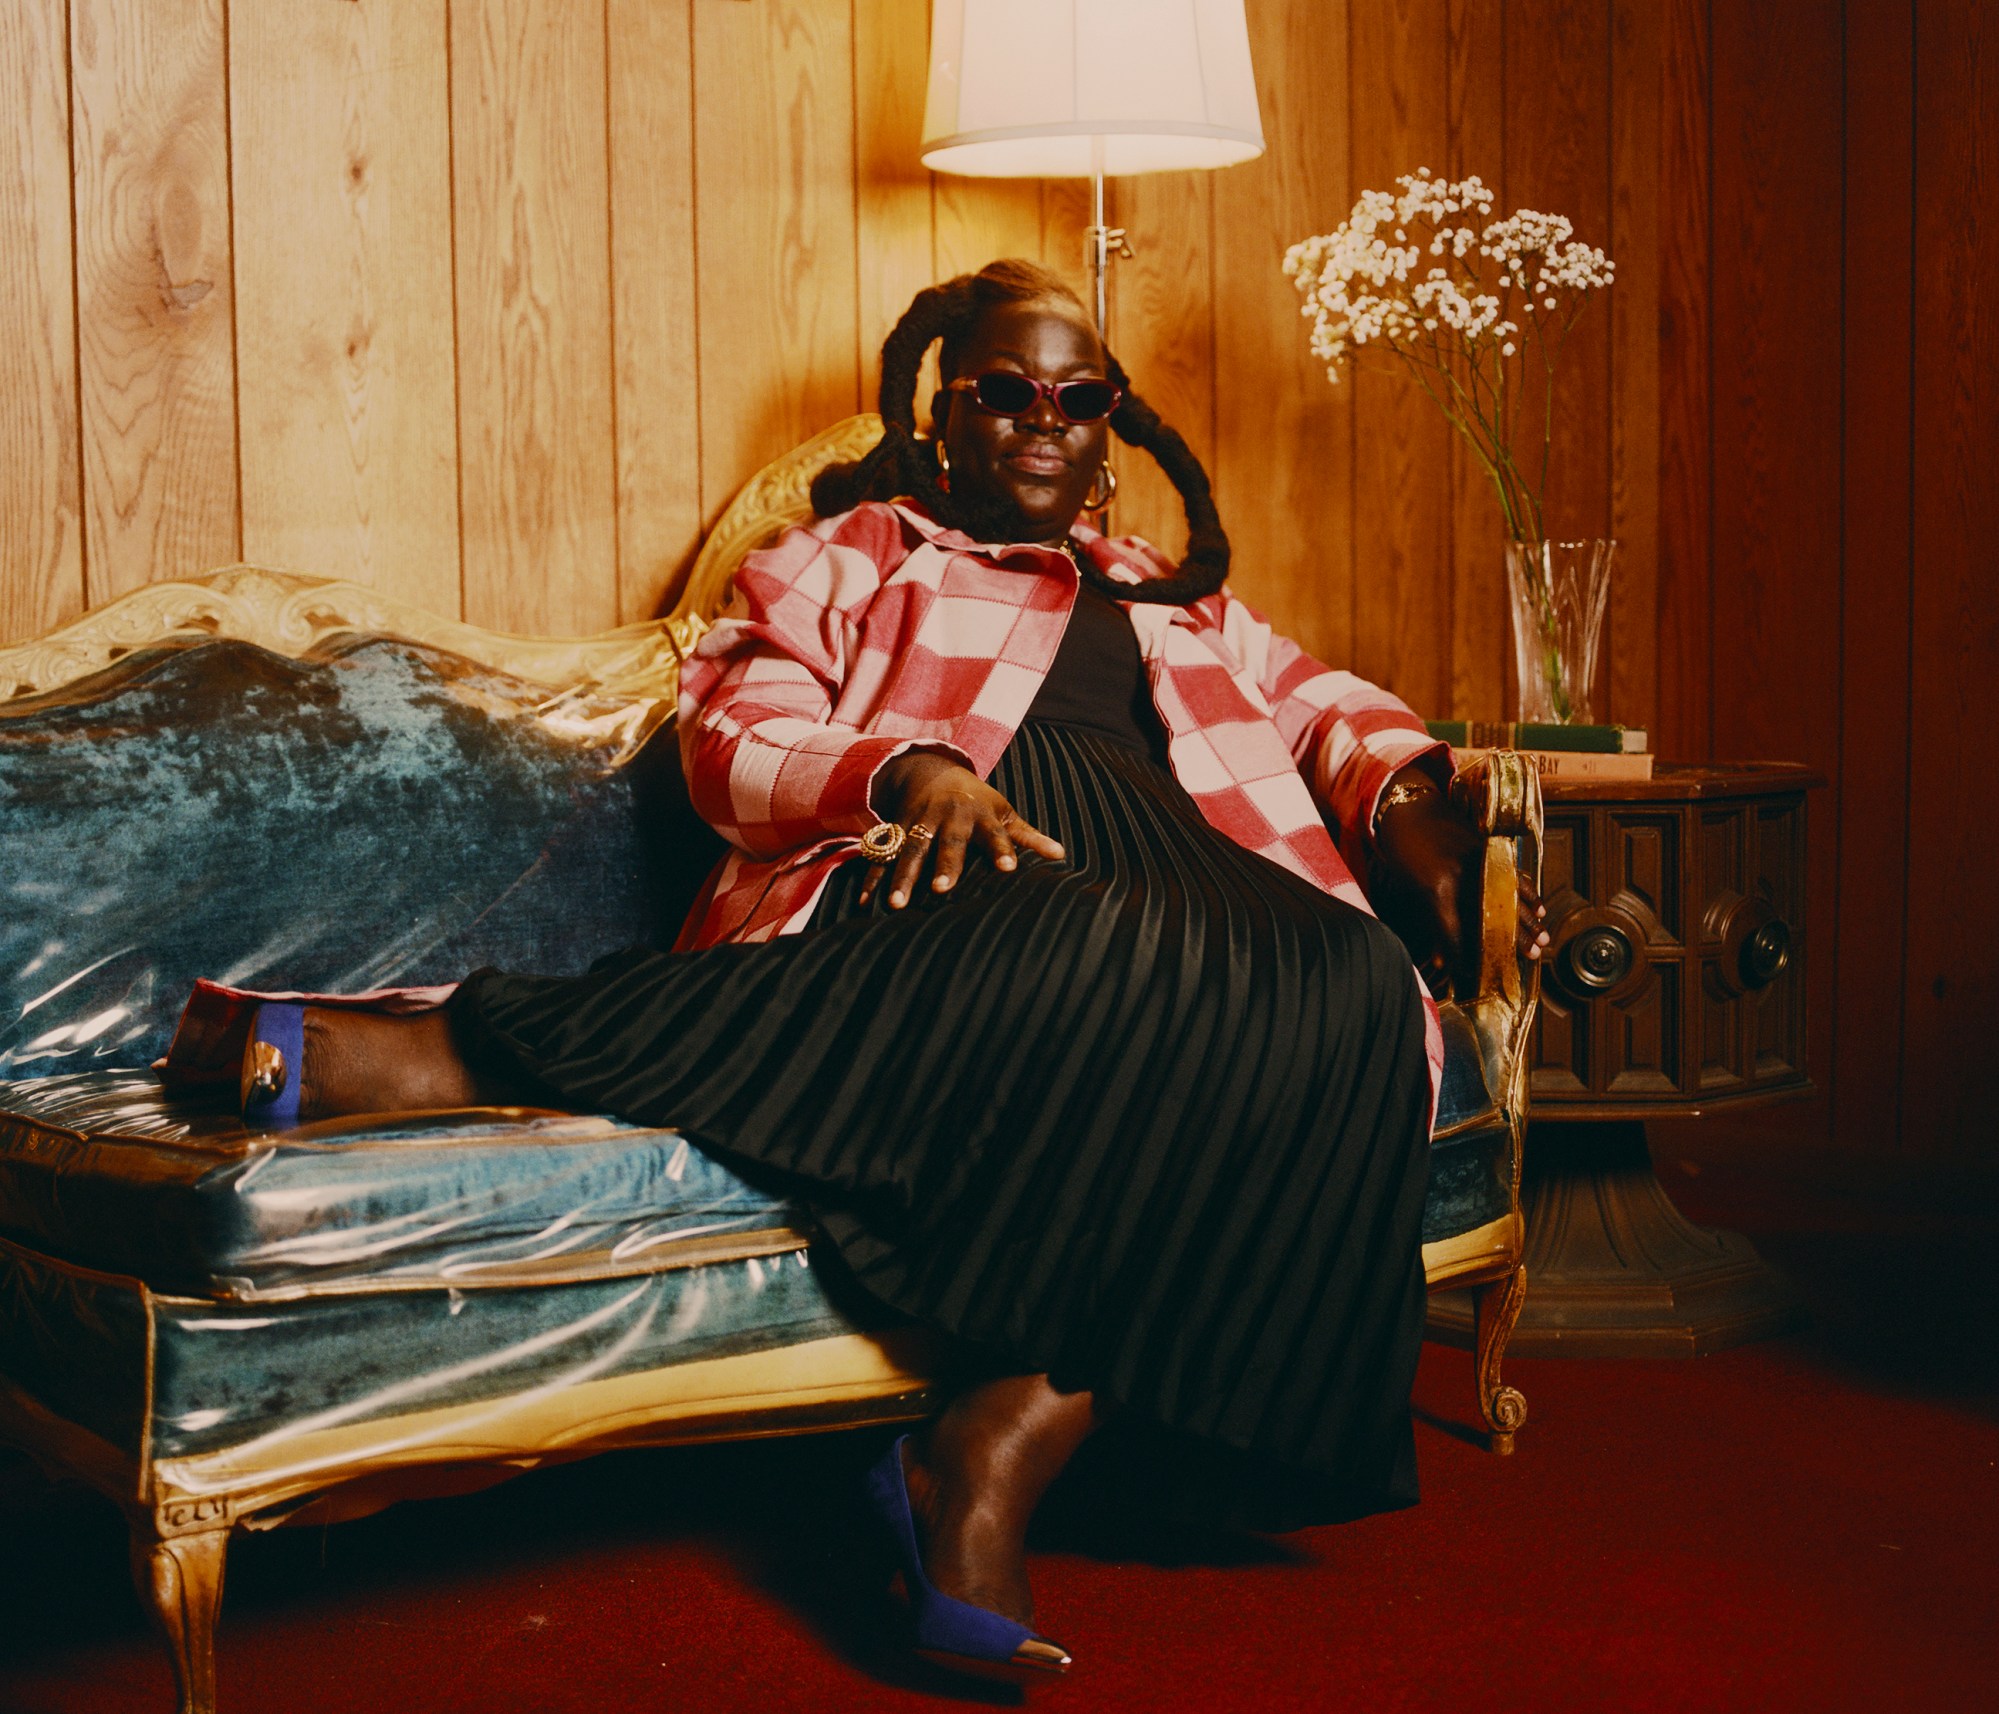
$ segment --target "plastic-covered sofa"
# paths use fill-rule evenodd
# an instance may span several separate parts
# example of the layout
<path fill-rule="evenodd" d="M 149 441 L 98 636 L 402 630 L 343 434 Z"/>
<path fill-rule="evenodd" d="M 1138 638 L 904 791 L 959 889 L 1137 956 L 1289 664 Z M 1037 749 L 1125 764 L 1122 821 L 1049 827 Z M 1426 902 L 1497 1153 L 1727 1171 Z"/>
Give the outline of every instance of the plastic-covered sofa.
<path fill-rule="evenodd" d="M 854 418 L 777 462 L 746 487 L 706 545 L 675 616 L 585 640 L 521 640 L 442 620 L 368 589 L 244 567 L 134 591 L 41 640 L 0 650 L 0 1436 L 117 1501 L 131 1518 L 134 1575 L 173 1652 L 183 1711 L 214 1707 L 213 1637 L 230 1531 L 336 1518 L 610 1447 L 821 1429 L 923 1415 L 939 1352 L 816 1268 L 808 1215 L 709 1159 L 675 1132 L 606 1118 L 499 1108 L 247 1131 L 226 1100 L 168 1092 L 153 1073 L 194 979 L 342 991 L 450 980 L 481 964 L 571 972 L 621 944 L 667 941 L 720 844 L 688 813 L 670 728 L 679 660 L 720 605 L 740 555 L 804 513 L 809 475 L 874 437 L 874 419 Z M 1498 1372 L 1523 1287 L 1518 1186 L 1524 1043 L 1536 991 L 1513 946 L 1516 865 L 1537 865 L 1540 809 L 1533 771 L 1502 755 L 1457 783 L 1484 819 L 1483 918 L 1446 1012 L 1448 1060 L 1424 1235 L 1430 1281 L 1478 1288 L 1478 1394 L 1496 1449 L 1508 1450 L 1525 1407 Z"/>

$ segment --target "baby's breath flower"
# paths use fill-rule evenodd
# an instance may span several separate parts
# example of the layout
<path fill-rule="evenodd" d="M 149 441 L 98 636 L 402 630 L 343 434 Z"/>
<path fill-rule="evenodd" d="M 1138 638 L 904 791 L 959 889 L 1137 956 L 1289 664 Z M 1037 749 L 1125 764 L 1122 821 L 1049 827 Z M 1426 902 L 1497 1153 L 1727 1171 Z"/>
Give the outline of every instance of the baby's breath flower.
<path fill-rule="evenodd" d="M 1282 267 L 1300 294 L 1300 315 L 1310 323 L 1309 347 L 1335 383 L 1364 347 L 1381 346 L 1411 366 L 1453 376 L 1451 398 L 1471 401 L 1451 420 L 1467 435 L 1500 484 L 1511 529 L 1539 528 L 1540 495 L 1525 487 L 1505 440 L 1513 421 L 1503 402 L 1523 349 L 1521 323 L 1504 312 L 1524 300 L 1535 340 L 1558 341 L 1589 293 L 1611 285 L 1616 265 L 1600 250 L 1576 240 L 1568 218 L 1525 208 L 1494 220 L 1495 195 L 1478 177 L 1449 182 L 1424 167 L 1396 180 L 1394 191 L 1364 190 L 1341 225 L 1288 247 Z"/>

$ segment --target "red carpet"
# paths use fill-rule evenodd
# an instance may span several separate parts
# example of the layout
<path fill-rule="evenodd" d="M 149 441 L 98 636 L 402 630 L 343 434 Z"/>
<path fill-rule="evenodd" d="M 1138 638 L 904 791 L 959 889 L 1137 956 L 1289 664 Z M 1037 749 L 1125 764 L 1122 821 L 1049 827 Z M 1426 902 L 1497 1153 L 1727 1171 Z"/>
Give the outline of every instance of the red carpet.
<path fill-rule="evenodd" d="M 1971 1710 L 1999 1707 L 1999 1395 L 1990 1330 L 1990 1217 L 1973 1233 L 1765 1237 L 1814 1302 L 1812 1332 L 1694 1362 L 1516 1362 L 1533 1414 L 1514 1459 L 1496 1459 L 1468 1443 L 1469 1359 L 1448 1349 L 1426 1351 L 1418 1395 L 1425 1504 L 1412 1511 L 1274 1541 L 1141 1535 L 1070 1506 L 1035 1561 L 1043 1620 L 1079 1660 L 1071 1681 L 1034 1697 L 1048 1710 L 1690 1710 Z M 873 1434 L 618 1456 L 540 1473 L 477 1496 L 405 1507 L 329 1531 L 285 1531 L 241 1541 L 233 1553 L 219 1658 L 223 1714 L 341 1711 L 894 1710 L 1013 1700 L 1011 1693 L 966 1692 L 899 1659 L 881 1585 L 848 1551 L 850 1516 L 832 1499 L 881 1440 Z M 121 1524 L 109 1507 L 0 1472 L 0 1708 L 11 1714 L 158 1714 L 171 1707 L 166 1672 L 125 1584 Z"/>

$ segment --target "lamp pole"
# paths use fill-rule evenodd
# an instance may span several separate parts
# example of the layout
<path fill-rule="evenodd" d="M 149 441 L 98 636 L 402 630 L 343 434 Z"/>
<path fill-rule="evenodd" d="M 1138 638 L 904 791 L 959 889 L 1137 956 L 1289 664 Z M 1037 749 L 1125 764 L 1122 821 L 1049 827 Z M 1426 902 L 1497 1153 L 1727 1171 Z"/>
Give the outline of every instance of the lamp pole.
<path fill-rule="evenodd" d="M 1127 241 L 1125 229 L 1107 226 L 1105 218 L 1104 158 L 1106 145 L 1101 134 L 1091 137 L 1093 202 L 1093 219 L 1085 234 L 1086 261 L 1092 284 L 1094 316 L 1099 337 L 1108 345 L 1107 280 L 1111 256 L 1115 254 L 1130 259 L 1135 255 Z"/>

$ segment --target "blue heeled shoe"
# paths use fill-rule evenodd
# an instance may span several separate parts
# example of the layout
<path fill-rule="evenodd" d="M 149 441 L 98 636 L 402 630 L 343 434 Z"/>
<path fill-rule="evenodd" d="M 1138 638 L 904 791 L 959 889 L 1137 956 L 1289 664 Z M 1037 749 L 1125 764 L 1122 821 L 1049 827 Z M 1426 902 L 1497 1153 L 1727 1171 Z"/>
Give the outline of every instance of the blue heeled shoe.
<path fill-rule="evenodd" d="M 241 1112 L 246 1122 L 269 1127 L 289 1126 L 299 1121 L 304 1049 L 302 1004 L 266 1001 L 254 1010 L 241 1064 L 240 1087 Z"/>
<path fill-rule="evenodd" d="M 867 1498 L 887 1529 L 902 1567 L 914 1623 L 916 1653 L 933 1663 L 955 1671 L 1017 1684 L 1062 1676 L 1072 1663 L 1067 1651 L 1027 1627 L 984 1608 L 946 1596 L 930 1582 L 923 1566 L 904 1473 L 903 1449 L 909 1437 L 904 1434 L 868 1472 L 865 1482 Z"/>

